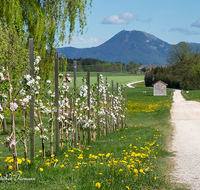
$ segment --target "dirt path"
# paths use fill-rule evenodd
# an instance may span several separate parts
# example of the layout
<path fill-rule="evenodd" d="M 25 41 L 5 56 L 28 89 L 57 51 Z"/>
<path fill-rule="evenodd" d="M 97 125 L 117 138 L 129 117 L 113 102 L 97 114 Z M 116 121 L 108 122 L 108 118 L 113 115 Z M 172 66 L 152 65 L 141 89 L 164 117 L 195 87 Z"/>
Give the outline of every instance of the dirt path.
<path fill-rule="evenodd" d="M 173 158 L 175 165 L 174 171 L 172 175 L 177 182 L 186 183 L 190 185 L 190 189 L 200 190 L 200 103 L 193 101 L 186 101 L 182 96 L 180 90 L 175 90 L 173 98 L 174 100 L 171 110 L 171 121 L 174 125 L 174 130 L 171 150 L 174 151 L 176 156 Z"/>
<path fill-rule="evenodd" d="M 137 83 L 145 81 L 143 80 L 139 81 L 137 81 L 126 84 L 129 88 L 134 88 L 136 87 L 132 86 L 132 84 L 136 84 Z"/>

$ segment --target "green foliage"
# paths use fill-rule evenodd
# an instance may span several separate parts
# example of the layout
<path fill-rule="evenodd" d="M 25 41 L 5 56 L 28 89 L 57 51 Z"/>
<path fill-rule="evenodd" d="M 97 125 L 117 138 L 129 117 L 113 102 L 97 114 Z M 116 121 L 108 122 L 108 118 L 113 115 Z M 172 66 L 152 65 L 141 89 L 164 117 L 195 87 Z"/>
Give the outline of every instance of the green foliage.
<path fill-rule="evenodd" d="M 29 53 L 27 49 L 26 48 L 26 42 L 24 38 L 20 38 L 12 28 L 13 27 L 8 26 L 7 28 L 3 28 L 2 25 L 1 20 L 0 23 L 0 65 L 1 71 L 3 66 L 7 71 L 7 78 L 12 78 L 12 86 L 15 87 L 19 85 L 19 82 L 21 78 L 24 74 L 28 72 L 29 66 L 28 57 L 29 59 Z M 18 32 L 22 35 L 22 31 L 18 29 Z M 25 37 L 26 35 L 25 33 L 23 36 Z"/>
<path fill-rule="evenodd" d="M 167 83 L 169 88 L 179 88 L 183 89 L 190 90 L 200 89 L 200 49 L 198 46 L 196 49 L 192 47 L 189 44 L 182 42 L 177 45 L 173 46 L 174 50 L 170 51 L 168 54 L 168 61 L 169 65 L 167 68 L 159 67 L 156 68 L 151 70 L 151 72 L 147 73 L 145 77 L 146 86 L 152 86 L 152 83 L 154 83 L 160 80 L 161 80 L 166 83 Z"/>
<path fill-rule="evenodd" d="M 89 4 L 87 1 L 55 0 L 54 1 L 48 0 L 0 0 L 0 17 L 1 25 L 3 29 L 8 31 L 8 36 L 9 40 L 13 40 L 13 35 L 15 36 L 14 40 L 17 39 L 21 41 L 26 43 L 26 49 L 29 43 L 29 38 L 34 38 L 34 50 L 43 58 L 40 63 L 40 67 L 43 72 L 40 73 L 40 75 L 43 79 L 47 79 L 53 74 L 54 60 L 54 49 L 58 44 L 59 41 L 64 42 L 66 35 L 66 26 L 69 27 L 68 38 L 70 42 L 72 36 L 75 32 L 79 33 L 83 33 L 84 28 L 87 24 L 86 19 L 87 21 L 86 12 L 87 8 L 92 6 L 92 0 L 89 1 Z M 20 66 L 21 62 L 15 58 L 15 64 Z M 79 28 L 75 30 L 75 23 L 79 21 Z M 20 55 L 21 53 L 17 52 L 16 54 Z"/>
<path fill-rule="evenodd" d="M 142 66 L 142 63 L 137 64 L 133 61 L 131 61 L 127 66 L 127 71 L 130 72 L 138 72 L 139 70 L 138 66 L 139 67 Z"/>

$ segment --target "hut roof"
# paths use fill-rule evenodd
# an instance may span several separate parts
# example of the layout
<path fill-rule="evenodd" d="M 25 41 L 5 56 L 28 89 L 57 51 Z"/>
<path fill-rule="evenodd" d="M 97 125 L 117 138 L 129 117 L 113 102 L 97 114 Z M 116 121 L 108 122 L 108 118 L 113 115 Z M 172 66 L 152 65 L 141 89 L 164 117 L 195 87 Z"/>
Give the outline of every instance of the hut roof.
<path fill-rule="evenodd" d="M 160 80 L 158 81 L 157 82 L 153 84 L 153 86 L 158 83 L 160 82 L 166 86 L 169 84 L 164 83 L 164 82 Z"/>

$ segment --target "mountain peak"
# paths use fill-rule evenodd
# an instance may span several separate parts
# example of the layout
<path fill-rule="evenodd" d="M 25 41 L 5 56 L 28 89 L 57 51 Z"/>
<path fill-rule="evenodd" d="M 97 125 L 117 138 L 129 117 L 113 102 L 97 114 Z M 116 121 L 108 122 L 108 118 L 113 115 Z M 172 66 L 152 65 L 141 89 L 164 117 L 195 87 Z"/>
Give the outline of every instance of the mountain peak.
<path fill-rule="evenodd" d="M 167 63 L 166 58 L 167 60 L 167 53 L 172 50 L 172 45 L 171 45 L 148 33 L 142 31 L 134 30 L 130 31 L 122 30 L 115 35 L 107 41 L 100 45 L 96 47 L 88 48 L 81 48 L 83 49 L 69 47 L 61 48 L 57 48 L 58 53 L 68 58 L 93 58 L 109 62 L 123 62 L 127 64 L 132 60 L 138 63 L 143 63 L 143 65 L 148 65 L 152 64 L 159 65 L 166 65 Z"/>

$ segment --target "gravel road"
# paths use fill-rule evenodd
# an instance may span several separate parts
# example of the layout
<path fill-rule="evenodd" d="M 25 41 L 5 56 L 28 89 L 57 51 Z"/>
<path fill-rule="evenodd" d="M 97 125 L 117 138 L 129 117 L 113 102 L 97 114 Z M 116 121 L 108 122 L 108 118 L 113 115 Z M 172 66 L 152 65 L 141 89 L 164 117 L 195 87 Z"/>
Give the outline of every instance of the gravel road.
<path fill-rule="evenodd" d="M 172 144 L 170 149 L 175 153 L 174 161 L 175 165 L 172 175 L 173 179 L 177 182 L 190 184 L 190 189 L 195 190 L 200 190 L 200 102 L 190 101 L 186 101 L 182 96 L 180 90 L 175 90 L 173 98 L 174 101 L 172 105 L 171 112 L 171 121 L 174 125 L 174 128 Z"/>

